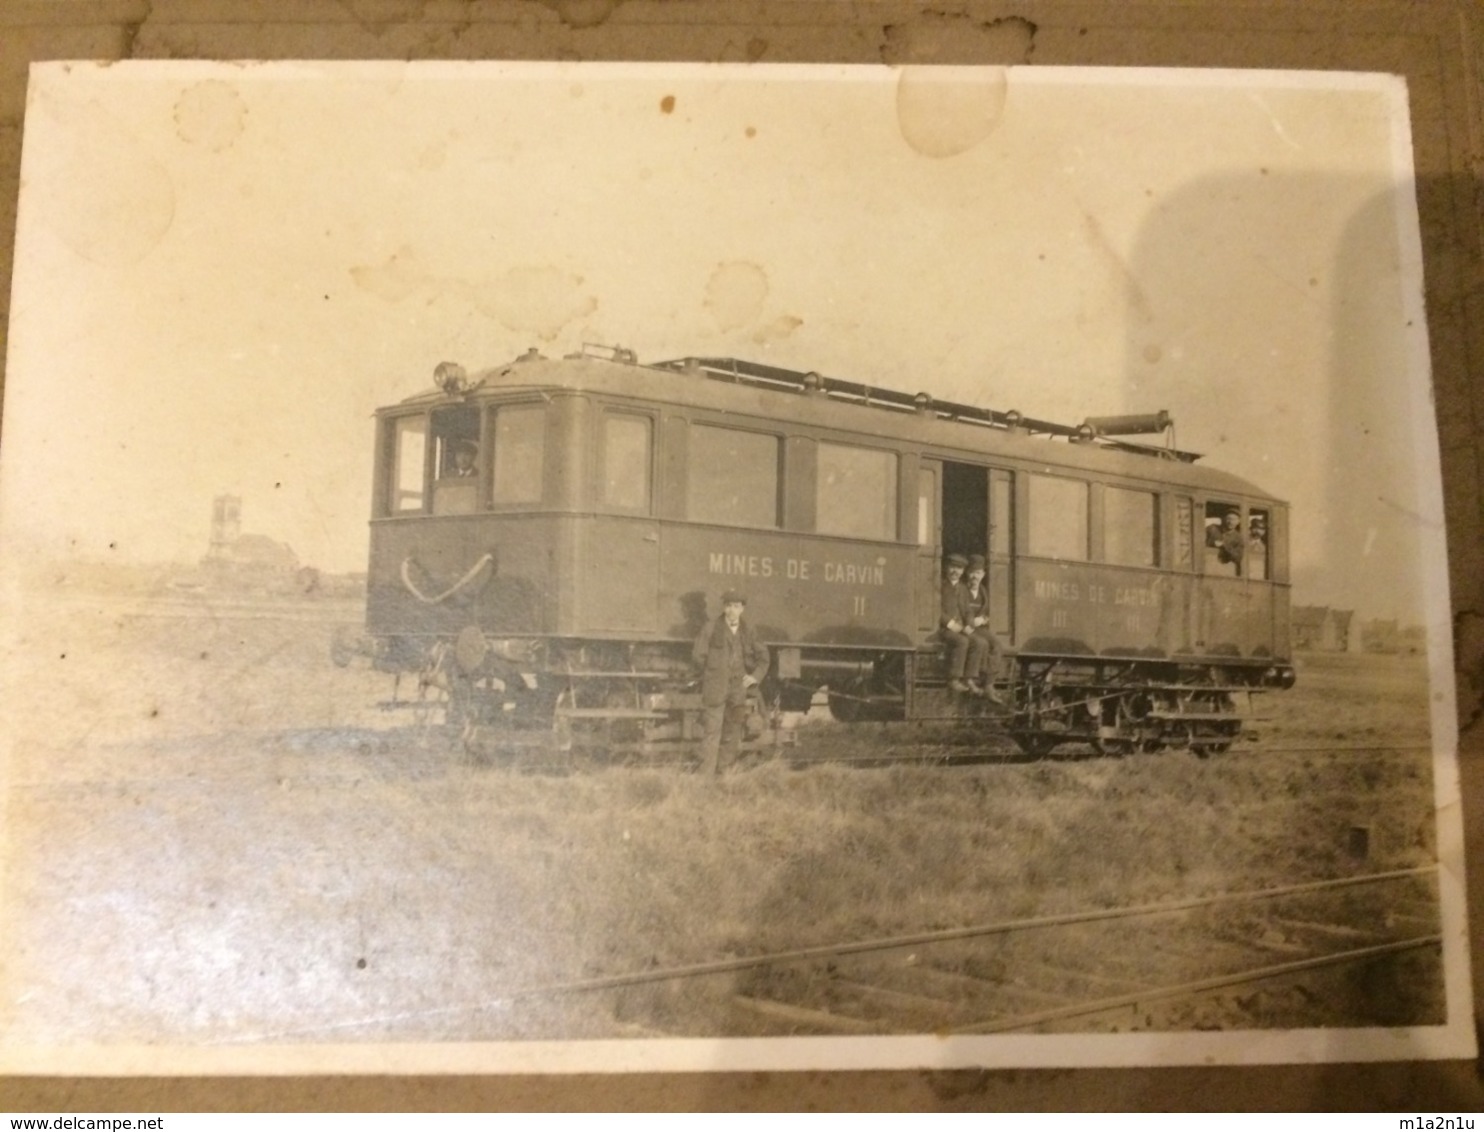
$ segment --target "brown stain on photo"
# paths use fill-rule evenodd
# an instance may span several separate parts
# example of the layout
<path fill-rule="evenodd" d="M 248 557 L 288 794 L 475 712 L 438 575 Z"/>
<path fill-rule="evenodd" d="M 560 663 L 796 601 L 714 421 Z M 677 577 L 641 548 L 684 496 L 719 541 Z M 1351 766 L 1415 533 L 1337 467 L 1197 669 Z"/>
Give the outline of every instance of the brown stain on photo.
<path fill-rule="evenodd" d="M 778 316 L 755 331 L 752 337 L 754 343 L 761 345 L 786 338 L 804 324 L 804 320 L 798 316 L 785 314 Z"/>
<path fill-rule="evenodd" d="M 672 113 L 675 107 L 676 101 L 674 95 L 665 95 L 660 102 L 660 112 L 667 115 Z"/>
<path fill-rule="evenodd" d="M 65 141 L 48 162 L 37 164 L 26 187 L 44 225 L 78 257 L 113 269 L 139 263 L 164 239 L 175 218 L 176 191 L 166 167 L 116 118 L 99 102 L 66 101 L 44 97 L 37 100 L 37 112 L 61 124 Z"/>
<path fill-rule="evenodd" d="M 583 292 L 584 277 L 551 265 L 517 265 L 486 279 L 440 275 L 428 269 L 413 248 L 404 245 L 380 264 L 354 266 L 348 272 L 358 289 L 391 303 L 418 302 L 428 306 L 444 297 L 467 304 L 511 330 L 534 336 L 544 342 L 552 342 L 572 321 L 589 316 L 599 308 L 596 296 Z"/>
<path fill-rule="evenodd" d="M 882 62 L 893 66 L 913 64 L 1012 65 L 1031 62 L 1038 25 L 1022 16 L 1008 16 L 989 19 L 978 19 L 968 14 L 927 10 L 920 12 L 909 19 L 884 25 L 880 54 Z"/>
<path fill-rule="evenodd" d="M 716 321 L 719 329 L 726 331 L 737 329 L 755 322 L 761 315 L 769 287 L 766 272 L 758 265 L 748 261 L 731 261 L 717 265 L 705 286 L 704 306 Z"/>
<path fill-rule="evenodd" d="M 605 23 L 620 5 L 623 0 L 539 0 L 543 5 L 555 13 L 566 27 L 575 30 L 593 28 Z"/>
<path fill-rule="evenodd" d="M 187 144 L 214 152 L 220 152 L 230 148 L 245 130 L 247 115 L 246 103 L 234 87 L 222 80 L 204 80 L 189 87 L 175 100 L 174 117 L 177 135 Z"/>
<path fill-rule="evenodd" d="M 421 265 L 413 249 L 404 245 L 381 264 L 355 266 L 349 269 L 352 280 L 359 289 L 391 302 L 401 302 L 424 290 L 431 291 L 436 282 Z"/>
<path fill-rule="evenodd" d="M 582 291 L 583 276 L 549 265 L 519 265 L 508 270 L 492 282 L 479 284 L 465 283 L 459 289 L 466 292 L 480 311 L 499 320 L 507 328 L 536 335 L 541 341 L 552 342 L 570 322 L 592 315 L 598 308 L 598 298 Z"/>

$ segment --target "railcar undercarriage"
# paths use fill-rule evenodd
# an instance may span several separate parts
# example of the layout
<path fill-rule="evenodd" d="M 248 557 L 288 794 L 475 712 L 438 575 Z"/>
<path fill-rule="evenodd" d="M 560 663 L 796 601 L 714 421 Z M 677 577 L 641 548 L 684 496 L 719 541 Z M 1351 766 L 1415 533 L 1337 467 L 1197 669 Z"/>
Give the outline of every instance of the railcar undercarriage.
<path fill-rule="evenodd" d="M 1161 659 L 1018 655 L 1005 658 L 990 698 L 951 692 L 937 653 L 896 650 L 846 653 L 824 649 L 776 666 L 749 698 L 743 750 L 772 751 L 794 741 L 785 715 L 809 710 L 822 693 L 838 721 L 962 721 L 1012 740 L 1028 757 L 1042 758 L 1066 743 L 1087 745 L 1107 756 L 1181 749 L 1203 755 L 1224 753 L 1238 739 L 1251 736 L 1253 694 L 1292 683 L 1292 668 L 1248 663 L 1182 663 Z M 393 638 L 367 647 L 375 666 L 398 675 L 394 698 L 384 707 L 420 709 L 459 731 L 469 752 L 487 757 L 534 748 L 565 758 L 601 756 L 614 761 L 670 761 L 697 751 L 702 735 L 702 701 L 688 646 L 677 642 L 640 643 L 541 639 L 491 639 L 472 626 L 452 639 Z M 415 693 L 403 699 L 398 695 L 407 676 L 415 679 Z"/>

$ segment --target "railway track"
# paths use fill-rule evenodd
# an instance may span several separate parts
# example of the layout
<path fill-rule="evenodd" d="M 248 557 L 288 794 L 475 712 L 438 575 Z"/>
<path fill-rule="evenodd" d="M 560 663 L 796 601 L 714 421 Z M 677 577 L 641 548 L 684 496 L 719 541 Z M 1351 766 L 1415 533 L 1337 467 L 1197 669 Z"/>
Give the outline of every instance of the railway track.
<path fill-rule="evenodd" d="M 643 1019 L 643 992 L 724 978 L 731 982 L 729 1036 L 802 1036 L 928 1033 L 983 1034 L 1058 1030 L 1227 1029 L 1313 1025 L 1406 1024 L 1393 1017 L 1369 1020 L 1346 1017 L 1344 1002 L 1333 1003 L 1334 1020 L 1320 1020 L 1326 998 L 1357 968 L 1368 968 L 1367 979 L 1385 978 L 1384 965 L 1417 957 L 1434 965 L 1441 945 L 1436 904 L 1436 865 L 1192 898 L 1024 918 L 528 987 L 500 998 L 499 1006 L 533 998 L 624 992 L 621 1026 L 662 1036 L 665 1025 Z"/>

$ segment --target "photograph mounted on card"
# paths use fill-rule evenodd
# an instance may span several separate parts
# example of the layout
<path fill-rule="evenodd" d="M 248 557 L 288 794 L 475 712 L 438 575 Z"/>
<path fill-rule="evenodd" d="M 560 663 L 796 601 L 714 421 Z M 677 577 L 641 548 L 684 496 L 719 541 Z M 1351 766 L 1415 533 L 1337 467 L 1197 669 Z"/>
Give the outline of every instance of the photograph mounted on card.
<path fill-rule="evenodd" d="M 1406 90 L 1396 77 L 1334 73 L 599 64 L 41 63 L 30 72 L 0 466 L 1 660 L 13 707 L 0 731 L 7 833 L 0 871 L 0 1062 L 9 1072 L 498 1072 L 1181 1064 L 1464 1057 L 1472 1054 L 1448 592 Z"/>

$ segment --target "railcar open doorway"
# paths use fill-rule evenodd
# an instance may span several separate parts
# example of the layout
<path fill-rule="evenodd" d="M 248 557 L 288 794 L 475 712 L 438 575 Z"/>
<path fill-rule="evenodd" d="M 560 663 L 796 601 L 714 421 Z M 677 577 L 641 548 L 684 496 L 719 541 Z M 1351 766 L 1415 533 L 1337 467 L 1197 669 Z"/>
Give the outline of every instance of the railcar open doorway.
<path fill-rule="evenodd" d="M 942 554 L 984 555 L 987 560 L 991 627 L 1006 645 L 1013 642 L 1013 482 L 1010 470 L 968 464 L 945 462 L 942 466 L 941 523 Z"/>
<path fill-rule="evenodd" d="M 1014 645 L 1014 473 L 1009 469 L 926 459 L 920 465 L 919 492 L 919 557 L 917 586 L 919 625 L 926 641 L 937 632 L 941 607 L 941 584 L 944 557 L 953 554 L 986 556 L 988 560 L 989 617 L 992 628 L 1006 647 Z"/>
<path fill-rule="evenodd" d="M 943 550 L 945 554 L 959 553 L 967 556 L 973 554 L 987 555 L 989 547 L 989 469 L 979 466 L 944 462 L 943 469 L 942 513 Z"/>

